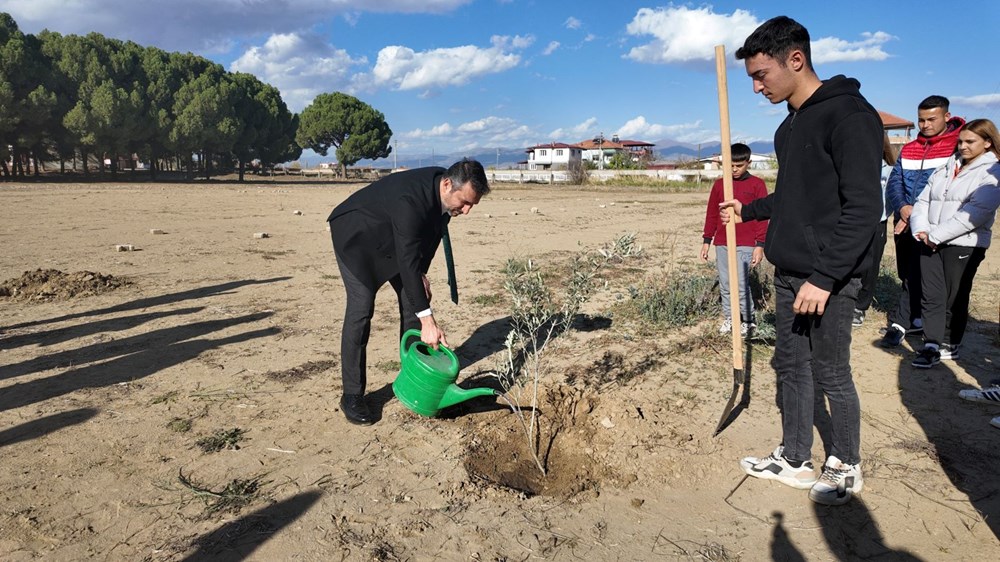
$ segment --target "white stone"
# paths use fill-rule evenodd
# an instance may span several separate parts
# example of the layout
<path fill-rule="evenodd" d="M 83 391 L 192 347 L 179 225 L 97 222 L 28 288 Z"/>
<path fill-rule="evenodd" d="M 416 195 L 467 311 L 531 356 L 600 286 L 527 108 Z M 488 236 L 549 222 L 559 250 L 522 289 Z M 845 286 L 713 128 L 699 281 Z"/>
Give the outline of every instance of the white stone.
<path fill-rule="evenodd" d="M 150 234 L 157 235 L 161 235 L 165 234 L 165 231 L 160 229 L 151 229 L 150 232 Z"/>
<path fill-rule="evenodd" d="M 513 211 L 511 213 L 512 216 L 517 216 L 519 212 Z"/>
<path fill-rule="evenodd" d="M 491 218 L 492 216 L 492 215 L 488 213 L 484 213 L 483 217 L 484 216 L 486 218 Z"/>
<path fill-rule="evenodd" d="M 294 215 L 299 215 L 301 216 L 303 214 L 302 211 L 298 210 L 295 210 L 291 213 Z"/>
<path fill-rule="evenodd" d="M 269 238 L 269 234 L 265 232 L 257 232 L 259 233 L 254 233 L 253 236 L 256 239 L 260 239 Z"/>
<path fill-rule="evenodd" d="M 600 205 L 599 204 L 599 208 L 606 208 L 606 205 L 602 205 L 604 204 Z"/>
<path fill-rule="evenodd" d="M 126 252 L 126 251 L 130 252 L 135 250 L 134 246 L 130 244 L 120 244 L 115 246 L 116 251 L 121 252 Z"/>
<path fill-rule="evenodd" d="M 531 213 L 536 214 L 540 211 L 539 210 L 537 207 L 532 207 L 530 210 Z"/>
<path fill-rule="evenodd" d="M 615 424 L 607 417 L 606 417 L 601 420 L 600 424 L 607 429 L 611 429 L 611 428 L 615 427 Z"/>

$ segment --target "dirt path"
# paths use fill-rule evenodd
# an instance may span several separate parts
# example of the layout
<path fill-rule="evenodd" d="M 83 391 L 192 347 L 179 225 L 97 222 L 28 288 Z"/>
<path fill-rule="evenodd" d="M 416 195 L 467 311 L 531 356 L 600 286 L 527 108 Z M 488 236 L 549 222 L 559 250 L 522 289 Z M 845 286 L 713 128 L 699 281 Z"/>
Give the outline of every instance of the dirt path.
<path fill-rule="evenodd" d="M 272 184 L 118 184 L 0 185 L 0 283 L 39 269 L 72 274 L 87 272 L 129 282 L 103 291 L 67 291 L 0 302 L 0 560 L 577 560 L 1000 560 L 1000 432 L 987 424 L 1000 409 L 961 401 L 957 392 L 999 376 L 1000 249 L 991 250 L 980 269 L 973 297 L 973 322 L 960 360 L 924 372 L 910 367 L 912 340 L 898 354 L 877 348 L 879 314 L 854 333 L 853 362 L 862 402 L 865 489 L 860 498 L 841 508 L 818 507 L 802 492 L 764 481 L 743 481 L 739 457 L 767 453 L 780 439 L 769 347 L 754 344 L 750 406 L 719 438 L 711 436 L 732 384 L 727 341 L 710 337 L 715 320 L 681 330 L 644 330 L 620 310 L 634 288 L 695 262 L 707 193 L 671 194 L 639 190 L 598 191 L 541 186 L 499 188 L 468 216 L 451 223 L 463 306 L 440 302 L 435 309 L 463 361 L 463 379 L 489 375 L 502 348 L 509 308 L 498 277 L 507 257 L 531 257 L 543 267 L 562 268 L 573 252 L 599 247 L 624 232 L 636 231 L 646 257 L 609 270 L 574 333 L 551 347 L 540 402 L 542 435 L 548 442 L 549 477 L 533 475 L 521 429 L 503 403 L 480 399 L 449 410 L 439 419 L 418 418 L 393 398 L 389 387 L 399 367 L 395 304 L 391 290 L 380 292 L 369 351 L 369 391 L 381 421 L 369 429 L 348 425 L 339 411 L 339 330 L 344 297 L 324 220 L 330 209 L 360 185 Z M 442 259 L 429 274 L 440 300 L 447 293 Z M 55 285 L 93 283 L 85 274 Z"/>

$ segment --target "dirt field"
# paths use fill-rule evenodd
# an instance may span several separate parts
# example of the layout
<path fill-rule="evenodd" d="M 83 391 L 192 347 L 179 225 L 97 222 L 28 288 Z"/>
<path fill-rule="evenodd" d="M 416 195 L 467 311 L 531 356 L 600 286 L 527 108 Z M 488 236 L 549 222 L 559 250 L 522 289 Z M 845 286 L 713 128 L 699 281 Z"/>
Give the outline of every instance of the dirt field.
<path fill-rule="evenodd" d="M 674 194 L 599 188 L 499 187 L 470 214 L 451 223 L 463 305 L 450 304 L 441 256 L 429 273 L 435 292 L 435 310 L 464 364 L 460 381 L 489 375 L 503 346 L 510 306 L 499 281 L 502 264 L 509 257 L 531 257 L 543 268 L 563 266 L 576 251 L 596 249 L 624 232 L 636 231 L 645 256 L 609 268 L 574 331 L 549 347 L 539 409 L 549 476 L 535 475 L 520 426 L 502 401 L 486 398 L 466 402 L 433 419 L 418 418 L 393 398 L 390 386 L 399 368 L 396 308 L 391 288 L 380 293 L 368 355 L 370 399 L 381 420 L 368 429 L 349 425 L 340 412 L 339 333 L 345 300 L 324 220 L 330 209 L 362 184 L 41 184 L 0 186 L 0 279 L 10 296 L 0 299 L 0 555 L 3 560 L 811 560 L 1000 560 L 1000 431 L 987 424 L 1000 409 L 961 401 L 958 390 L 987 384 L 999 370 L 1000 247 L 990 250 L 975 283 L 970 331 L 960 359 L 923 372 L 910 366 L 915 338 L 896 353 L 874 347 L 883 316 L 874 312 L 854 334 L 853 363 L 863 409 L 864 492 L 846 507 L 824 507 L 780 484 L 744 478 L 738 459 L 770 452 L 780 437 L 770 347 L 752 345 L 750 406 L 718 437 L 711 436 L 733 384 L 729 340 L 709 337 L 717 320 L 686 329 L 649 330 L 620 312 L 631 287 L 660 278 L 696 259 L 707 192 Z M 824 453 L 818 437 L 813 459 L 820 465 Z"/>

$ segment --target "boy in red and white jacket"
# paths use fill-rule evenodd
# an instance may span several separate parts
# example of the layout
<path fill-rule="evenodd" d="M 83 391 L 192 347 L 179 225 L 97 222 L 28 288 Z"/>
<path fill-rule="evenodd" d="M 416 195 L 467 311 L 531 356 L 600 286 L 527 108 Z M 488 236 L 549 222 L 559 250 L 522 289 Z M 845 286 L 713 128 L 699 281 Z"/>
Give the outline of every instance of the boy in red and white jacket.
<path fill-rule="evenodd" d="M 736 243 L 741 324 L 741 334 L 745 335 L 755 327 L 753 299 L 748 286 L 749 270 L 761 262 L 764 256 L 764 245 L 768 222 L 764 220 L 736 223 Z M 700 257 L 704 260 L 708 260 L 710 245 L 714 242 L 716 249 L 716 262 L 719 278 L 723 317 L 719 332 L 728 333 L 732 330 L 726 229 L 720 220 L 719 205 L 724 200 L 723 181 L 720 177 L 713 185 L 707 207 Z M 733 177 L 733 197 L 745 205 L 754 200 L 768 195 L 764 181 L 748 173 L 750 162 L 751 150 L 746 144 L 736 143 L 731 146 Z"/>

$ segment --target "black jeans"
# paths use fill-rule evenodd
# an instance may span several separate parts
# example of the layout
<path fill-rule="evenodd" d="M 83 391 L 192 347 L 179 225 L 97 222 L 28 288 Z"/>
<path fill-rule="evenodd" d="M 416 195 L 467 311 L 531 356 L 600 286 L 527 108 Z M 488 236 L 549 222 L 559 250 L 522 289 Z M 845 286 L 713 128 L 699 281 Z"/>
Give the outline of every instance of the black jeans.
<path fill-rule="evenodd" d="M 861 289 L 857 298 L 856 309 L 863 311 L 867 311 L 870 307 L 872 303 L 881 268 L 881 263 L 887 238 L 887 225 L 886 221 L 882 221 L 876 231 L 872 244 L 872 264 L 868 271 L 862 276 L 861 283 Z"/>
<path fill-rule="evenodd" d="M 913 327 L 913 320 L 921 317 L 922 301 L 922 290 L 920 256 L 923 244 L 914 239 L 908 228 L 900 234 L 894 236 L 896 255 L 896 267 L 898 276 L 901 282 L 901 290 L 896 307 L 888 314 L 888 325 L 896 324 L 906 329 Z"/>
<path fill-rule="evenodd" d="M 920 262 L 922 281 L 922 307 L 925 342 L 929 343 L 957 345 L 961 343 L 968 321 L 968 309 L 973 280 L 980 264 L 985 256 L 986 248 L 942 245 L 934 251 L 923 244 Z"/>
<path fill-rule="evenodd" d="M 776 300 L 776 343 L 772 363 L 778 378 L 784 453 L 785 458 L 796 461 L 810 460 L 813 441 L 813 427 L 816 402 L 822 402 L 815 392 L 821 392 L 829 403 L 831 443 L 828 451 L 843 462 L 853 464 L 860 463 L 860 406 L 850 367 L 852 317 L 861 283 L 858 277 L 834 286 L 822 316 L 798 315 L 792 312 L 794 298 L 806 279 L 777 269 L 774 276 Z"/>

